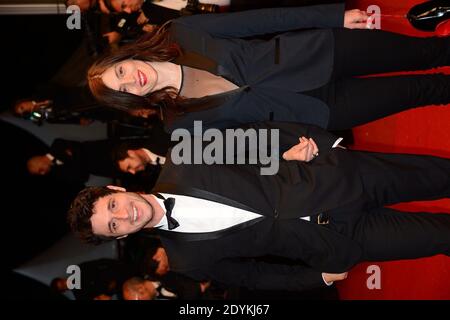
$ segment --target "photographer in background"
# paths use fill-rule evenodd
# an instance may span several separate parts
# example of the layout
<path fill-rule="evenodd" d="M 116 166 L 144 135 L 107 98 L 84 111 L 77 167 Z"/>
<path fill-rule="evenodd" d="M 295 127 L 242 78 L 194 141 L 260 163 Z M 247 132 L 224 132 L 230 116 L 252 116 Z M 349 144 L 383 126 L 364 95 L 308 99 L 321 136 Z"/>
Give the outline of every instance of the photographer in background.
<path fill-rule="evenodd" d="M 215 283 L 211 285 L 210 281 L 199 282 L 181 274 L 170 271 L 168 256 L 158 237 L 151 233 L 143 235 L 135 235 L 127 238 L 125 241 L 124 251 L 125 255 L 124 261 L 132 265 L 136 266 L 139 276 L 127 280 L 124 284 L 122 293 L 124 300 L 136 300 L 171 299 L 194 300 L 203 299 L 212 300 L 223 299 L 224 294 L 224 290 L 218 288 Z"/>
<path fill-rule="evenodd" d="M 232 12 L 275 7 L 311 5 L 328 3 L 343 2 L 343 0 L 173 0 L 169 1 L 163 0 L 101 0 L 110 14 L 115 13 L 125 13 L 129 15 L 122 15 L 117 22 L 117 28 L 112 32 L 104 35 L 108 37 L 110 43 L 119 43 L 124 34 L 133 35 L 132 37 L 136 37 L 138 32 L 151 32 L 156 26 L 161 25 L 170 20 L 178 18 L 181 16 L 206 13 L 213 13 Z M 88 0 L 70 0 L 73 2 L 82 2 Z"/>
<path fill-rule="evenodd" d="M 55 139 L 47 153 L 31 157 L 27 162 L 27 170 L 31 175 L 44 176 L 51 175 L 60 180 L 64 180 L 70 182 L 85 183 L 89 178 L 90 174 L 107 177 L 113 177 L 117 174 L 111 160 L 111 151 L 113 147 L 113 143 L 108 140 L 101 140 L 80 142 L 62 139 Z"/>
<path fill-rule="evenodd" d="M 56 85 L 49 84 L 39 86 L 31 98 L 17 100 L 13 105 L 12 111 L 15 116 L 34 121 L 37 125 L 41 125 L 45 122 L 52 123 L 89 125 L 93 120 L 106 121 L 114 118 L 114 113 L 99 105 L 85 86 L 79 87 L 64 87 Z"/>
<path fill-rule="evenodd" d="M 219 12 L 220 6 L 213 3 L 230 3 L 226 0 L 219 1 L 209 0 L 197 1 L 199 0 L 178 0 L 168 1 L 162 0 L 158 1 L 154 0 L 104 0 L 105 4 L 111 12 L 122 12 L 130 14 L 134 12 L 143 12 L 144 14 L 151 24 L 161 24 L 169 20 L 180 16 L 180 12 L 183 8 L 187 8 L 194 13 L 210 13 Z"/>

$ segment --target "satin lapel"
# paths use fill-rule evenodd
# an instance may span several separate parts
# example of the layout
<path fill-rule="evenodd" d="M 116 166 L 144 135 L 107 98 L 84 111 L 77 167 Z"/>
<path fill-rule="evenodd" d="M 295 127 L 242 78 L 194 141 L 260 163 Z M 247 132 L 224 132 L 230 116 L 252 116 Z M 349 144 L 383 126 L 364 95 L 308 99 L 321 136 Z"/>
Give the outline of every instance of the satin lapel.
<path fill-rule="evenodd" d="M 219 231 L 200 233 L 190 233 L 171 231 L 155 229 L 156 232 L 161 236 L 171 239 L 181 241 L 196 241 L 213 240 L 237 232 L 241 230 L 250 227 L 266 218 L 263 216 L 258 218 L 257 218 Z"/>
<path fill-rule="evenodd" d="M 244 210 L 260 214 L 258 211 L 246 205 L 234 200 L 203 190 L 195 188 L 191 188 L 179 187 L 173 184 L 161 183 L 156 185 L 152 192 L 169 193 L 179 195 L 191 196 L 193 197 L 216 202 L 238 208 Z M 263 215 L 262 217 L 251 220 L 219 231 L 202 233 L 184 233 L 161 230 L 157 230 L 157 232 L 166 237 L 186 241 L 191 241 L 212 240 L 249 227 L 259 222 L 265 218 Z"/>
<path fill-rule="evenodd" d="M 195 52 L 189 51 L 184 51 L 183 54 L 176 58 L 173 62 L 177 64 L 186 66 L 207 71 L 213 74 L 218 75 L 218 66 L 217 62 L 209 58 Z"/>
<path fill-rule="evenodd" d="M 172 194 L 189 196 L 202 199 L 211 201 L 216 202 L 248 211 L 260 214 L 257 210 L 239 202 L 207 191 L 196 188 L 180 187 L 174 184 L 166 183 L 158 183 L 152 191 L 155 192 L 170 193 Z"/>

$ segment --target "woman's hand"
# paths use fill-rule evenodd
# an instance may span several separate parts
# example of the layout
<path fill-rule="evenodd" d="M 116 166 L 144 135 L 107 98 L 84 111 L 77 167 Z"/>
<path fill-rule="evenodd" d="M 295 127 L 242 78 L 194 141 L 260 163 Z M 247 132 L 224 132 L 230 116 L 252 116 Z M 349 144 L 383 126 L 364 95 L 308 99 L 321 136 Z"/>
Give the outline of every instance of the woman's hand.
<path fill-rule="evenodd" d="M 149 33 L 147 32 L 152 32 L 156 29 L 156 25 L 146 24 L 142 26 L 142 29 L 143 31 Z"/>
<path fill-rule="evenodd" d="M 344 28 L 353 29 L 363 29 L 370 28 L 370 25 L 368 28 L 368 21 L 369 17 L 367 13 L 364 11 L 357 9 L 352 9 L 354 10 L 349 10 L 345 12 L 344 19 Z"/>
<path fill-rule="evenodd" d="M 137 24 L 142 25 L 147 24 L 149 20 L 145 15 L 142 11 L 137 19 Z"/>
<path fill-rule="evenodd" d="M 315 158 L 318 154 L 319 150 L 316 144 L 312 138 L 307 139 L 306 137 L 299 138 L 299 143 L 291 148 L 283 154 L 283 159 L 289 161 L 293 160 L 300 161 L 308 162 Z"/>

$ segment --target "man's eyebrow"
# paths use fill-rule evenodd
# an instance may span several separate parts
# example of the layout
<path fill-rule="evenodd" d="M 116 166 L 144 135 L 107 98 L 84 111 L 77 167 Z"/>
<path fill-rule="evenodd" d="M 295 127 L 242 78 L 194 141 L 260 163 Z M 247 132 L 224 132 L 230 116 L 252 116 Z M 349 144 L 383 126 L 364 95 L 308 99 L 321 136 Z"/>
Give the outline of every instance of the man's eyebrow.
<path fill-rule="evenodd" d="M 108 228 L 110 232 L 111 233 L 115 233 L 113 232 L 112 223 L 112 218 L 108 223 Z M 109 199 L 107 203 L 107 210 L 110 214 L 111 210 L 110 207 L 111 199 Z"/>

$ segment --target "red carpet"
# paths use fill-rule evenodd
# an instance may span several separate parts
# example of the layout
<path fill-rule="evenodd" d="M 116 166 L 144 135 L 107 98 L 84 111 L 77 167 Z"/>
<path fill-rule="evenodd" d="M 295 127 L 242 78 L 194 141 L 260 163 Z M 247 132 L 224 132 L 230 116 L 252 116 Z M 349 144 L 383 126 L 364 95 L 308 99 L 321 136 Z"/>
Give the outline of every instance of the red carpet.
<path fill-rule="evenodd" d="M 341 299 L 450 299 L 450 258 L 441 255 L 436 257 L 405 261 L 378 263 L 366 263 L 358 265 L 351 270 L 347 279 L 338 284 Z M 414 109 L 354 129 L 355 141 L 355 149 L 388 152 L 401 152 L 433 155 L 450 158 L 450 106 Z M 381 0 L 349 0 L 347 7 L 366 10 L 369 5 L 378 5 L 381 9 L 381 14 L 400 15 L 406 14 L 409 9 L 416 4 L 424 2 L 424 0 L 399 0 L 395 1 Z M 387 17 L 381 19 L 381 29 L 414 36 L 431 36 L 434 34 L 419 31 L 413 28 L 406 19 Z M 401 210 L 416 211 L 443 212 L 450 213 L 450 199 L 430 202 L 419 202 L 397 205 L 394 207 Z M 368 289 L 366 282 L 372 273 L 368 274 L 367 269 L 371 265 L 376 265 L 380 267 L 380 289 Z M 450 67 L 432 71 L 437 71 L 450 73 Z"/>

